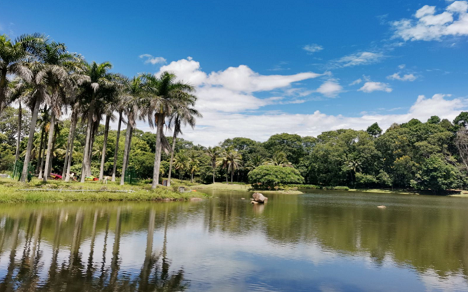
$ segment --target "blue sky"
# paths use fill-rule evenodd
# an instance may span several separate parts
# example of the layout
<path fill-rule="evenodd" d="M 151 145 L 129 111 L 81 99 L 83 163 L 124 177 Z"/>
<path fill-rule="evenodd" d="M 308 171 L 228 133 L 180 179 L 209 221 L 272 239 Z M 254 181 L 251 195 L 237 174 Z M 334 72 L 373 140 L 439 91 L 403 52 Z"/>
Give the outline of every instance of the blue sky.
<path fill-rule="evenodd" d="M 468 2 L 462 1 L 258 1 L 139 1 L 4 1 L 0 2 L 0 32 L 14 37 L 24 33 L 41 32 L 67 45 L 70 51 L 79 52 L 89 61 L 110 61 L 114 66 L 114 71 L 130 76 L 143 72 L 157 73 L 165 69 L 176 73 L 181 79 L 196 86 L 199 99 L 198 107 L 204 115 L 194 132 L 188 129 L 184 137 L 205 145 L 213 145 L 226 138 L 241 136 L 263 141 L 273 134 L 283 132 L 315 136 L 323 131 L 341 128 L 364 129 L 375 121 L 385 128 L 394 122 L 400 123 L 414 117 L 424 120 L 434 114 L 451 119 L 462 110 L 467 109 Z M 138 126 L 146 130 L 146 125 L 142 121 Z"/>

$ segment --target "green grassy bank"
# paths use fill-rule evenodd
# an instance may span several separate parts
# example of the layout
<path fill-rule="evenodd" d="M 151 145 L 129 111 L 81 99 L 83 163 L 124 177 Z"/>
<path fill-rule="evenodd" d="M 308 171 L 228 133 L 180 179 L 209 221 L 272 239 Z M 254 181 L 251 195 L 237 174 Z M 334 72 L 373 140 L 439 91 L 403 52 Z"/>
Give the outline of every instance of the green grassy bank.
<path fill-rule="evenodd" d="M 179 193 L 175 191 L 176 188 L 183 185 L 181 181 L 175 181 L 171 188 L 161 186 L 152 191 L 149 184 L 140 183 L 121 186 L 117 183 L 102 184 L 99 182 L 87 182 L 83 183 L 75 182 L 71 182 L 67 183 L 59 180 L 51 180 L 46 183 L 36 179 L 34 179 L 29 183 L 24 184 L 11 179 L 0 178 L 0 203 L 29 203 L 52 202 L 91 201 L 99 202 L 112 201 L 181 201 L 190 200 L 193 198 L 202 198 L 206 196 L 204 193 L 196 191 Z"/>

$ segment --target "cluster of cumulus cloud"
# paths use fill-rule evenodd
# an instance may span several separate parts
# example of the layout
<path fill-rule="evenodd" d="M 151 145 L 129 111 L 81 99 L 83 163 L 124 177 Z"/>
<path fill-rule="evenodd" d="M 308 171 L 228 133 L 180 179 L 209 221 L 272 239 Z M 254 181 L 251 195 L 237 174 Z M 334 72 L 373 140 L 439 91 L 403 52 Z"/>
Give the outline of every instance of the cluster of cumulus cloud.
<path fill-rule="evenodd" d="M 438 13 L 435 6 L 426 5 L 416 11 L 413 19 L 404 19 L 392 22 L 392 25 L 395 31 L 394 37 L 403 39 L 406 41 L 416 41 L 421 40 L 425 41 L 436 40 L 440 40 L 444 37 L 449 36 L 468 36 L 468 1 L 455 1 L 447 6 L 444 11 Z"/>
<path fill-rule="evenodd" d="M 415 117 L 423 121 L 434 115 L 453 120 L 460 111 L 466 108 L 467 102 L 460 98 L 452 98 L 448 95 L 438 94 L 428 98 L 424 96 L 415 97 L 415 102 L 407 112 L 402 114 L 393 114 L 389 111 L 385 114 L 369 114 L 363 113 L 359 116 L 330 115 L 317 111 L 306 114 L 297 114 L 280 111 L 266 111 L 261 109 L 265 106 L 275 104 L 284 104 L 284 97 L 259 98 L 256 93 L 264 92 L 273 94 L 278 90 L 293 90 L 296 82 L 319 77 L 324 74 L 307 72 L 290 75 L 261 75 L 247 66 L 230 67 L 222 71 L 207 73 L 201 69 L 200 63 L 190 58 L 174 61 L 160 68 L 156 75 L 166 71 L 175 73 L 178 79 L 196 86 L 197 107 L 204 116 L 198 120 L 195 130 L 185 129 L 183 138 L 205 146 L 213 146 L 227 138 L 240 137 L 245 137 L 260 141 L 265 141 L 273 134 L 286 132 L 298 134 L 302 136 L 316 136 L 325 131 L 340 129 L 365 129 L 376 121 L 385 129 L 393 123 L 404 123 Z M 333 92 L 342 90 L 340 86 L 332 79 L 323 83 L 318 89 L 312 91 L 333 97 Z M 384 91 L 390 91 L 377 82 L 368 81 L 361 91 L 372 90 L 371 86 L 377 87 L 382 86 Z M 142 122 L 138 127 L 148 130 Z"/>

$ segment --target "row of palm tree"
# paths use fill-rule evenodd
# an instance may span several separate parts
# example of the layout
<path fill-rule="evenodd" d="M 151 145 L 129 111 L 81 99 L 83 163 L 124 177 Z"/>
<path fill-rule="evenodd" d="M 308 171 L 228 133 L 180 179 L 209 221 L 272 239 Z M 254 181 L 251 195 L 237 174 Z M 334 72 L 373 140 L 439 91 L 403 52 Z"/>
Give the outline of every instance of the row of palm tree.
<path fill-rule="evenodd" d="M 70 181 L 70 172 L 76 128 L 79 122 L 86 127 L 86 136 L 83 153 L 81 183 L 91 174 L 91 163 L 93 152 L 93 146 L 100 123 L 104 121 L 104 141 L 101 156 L 99 178 L 103 180 L 105 159 L 110 121 L 116 119 L 113 113 L 118 113 L 118 128 L 112 173 L 112 182 L 116 179 L 116 167 L 118 147 L 122 122 L 127 125 L 123 163 L 120 184 L 124 184 L 131 147 L 132 134 L 138 120 L 146 120 L 152 128 L 156 128 L 156 140 L 154 168 L 152 188 L 156 188 L 159 183 L 162 151 L 171 152 L 172 158 L 177 137 L 182 133 L 182 128 L 187 125 L 194 127 L 196 119 L 202 115 L 194 108 L 197 97 L 193 95 L 194 89 L 191 85 L 177 81 L 174 74 L 164 72 L 157 76 L 150 74 L 140 74 L 130 80 L 119 74 L 109 72 L 113 66 L 108 62 L 99 64 L 95 62 L 88 63 L 80 55 L 69 52 L 64 44 L 51 41 L 42 35 L 34 34 L 22 36 L 13 41 L 4 35 L 0 37 L 0 111 L 11 102 L 18 101 L 20 105 L 24 102 L 31 109 L 32 115 L 21 180 L 25 181 L 28 175 L 28 166 L 31 159 L 34 136 L 38 123 L 39 112 L 42 110 L 48 121 L 47 130 L 44 123 L 40 124 L 41 138 L 38 154 L 39 178 L 47 181 L 52 168 L 52 159 L 56 134 L 56 125 L 63 113 L 71 110 L 71 122 L 65 154 L 62 176 L 66 181 Z M 173 131 L 172 147 L 168 142 L 163 131 L 165 126 Z M 17 152 L 18 152 L 20 135 L 18 135 Z M 47 148 L 44 140 L 47 132 Z"/>

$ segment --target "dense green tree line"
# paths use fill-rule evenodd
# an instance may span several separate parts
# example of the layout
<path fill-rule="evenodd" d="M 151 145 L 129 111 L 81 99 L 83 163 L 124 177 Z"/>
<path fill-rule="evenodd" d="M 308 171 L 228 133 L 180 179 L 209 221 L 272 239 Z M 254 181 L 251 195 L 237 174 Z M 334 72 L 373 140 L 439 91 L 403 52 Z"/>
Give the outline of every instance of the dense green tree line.
<path fill-rule="evenodd" d="M 167 137 L 167 143 L 173 146 L 174 151 L 162 152 L 160 173 L 167 178 L 169 174 L 171 155 L 173 164 L 171 171 L 172 177 L 195 180 L 204 183 L 216 181 L 258 183 L 263 179 L 257 175 L 271 168 L 270 177 L 278 171 L 273 168 L 291 168 L 293 177 L 290 182 L 278 179 L 279 183 L 296 183 L 300 182 L 325 186 L 345 186 L 367 188 L 408 188 L 437 191 L 459 188 L 466 186 L 467 168 L 464 162 L 467 154 L 468 140 L 465 124 L 466 113 L 462 112 L 453 123 L 434 116 L 424 123 L 415 119 L 403 124 L 393 124 L 384 134 L 377 124 L 373 124 L 365 132 L 347 129 L 325 132 L 315 138 L 286 133 L 273 135 L 266 142 L 259 142 L 251 139 L 238 137 L 222 141 L 219 146 L 207 148 L 179 138 Z M 96 130 L 96 136 L 91 153 L 91 173 L 97 176 L 104 156 L 103 173 L 110 176 L 113 170 L 114 154 L 117 148 L 117 168 L 116 175 L 120 176 L 123 167 L 127 130 L 122 130 L 118 148 L 116 144 L 118 131 L 108 129 L 106 153 L 102 153 L 106 129 L 105 125 L 99 125 Z M 156 137 L 154 133 L 142 131 L 134 128 L 131 134 L 131 154 L 128 158 L 128 166 L 132 168 L 140 179 L 151 179 L 153 174 L 155 153 Z M 0 126 L 1 151 L 0 164 L 4 170 L 14 161 L 16 122 L 19 110 L 7 107 L 2 115 Z M 68 136 L 70 131 L 71 123 L 70 119 L 57 121 L 57 129 L 53 142 L 52 163 L 54 172 L 60 172 L 64 163 Z M 82 170 L 82 161 L 86 140 L 85 128 L 77 126 L 74 143 L 74 151 L 71 158 L 72 170 L 78 173 Z M 34 138 L 32 156 L 32 163 L 37 166 L 40 162 L 40 144 L 43 136 L 48 134 L 48 117 L 42 114 Z M 30 114 L 23 109 L 23 124 L 29 124 Z M 23 139 L 20 146 L 20 156 L 24 155 L 27 142 Z M 267 185 L 274 188 L 275 182 L 271 181 Z M 248 175 L 257 168 L 255 175 Z M 258 168 L 268 164 L 270 168 Z M 40 132 L 43 127 L 45 135 Z M 297 178 L 296 173 L 302 177 Z"/>

